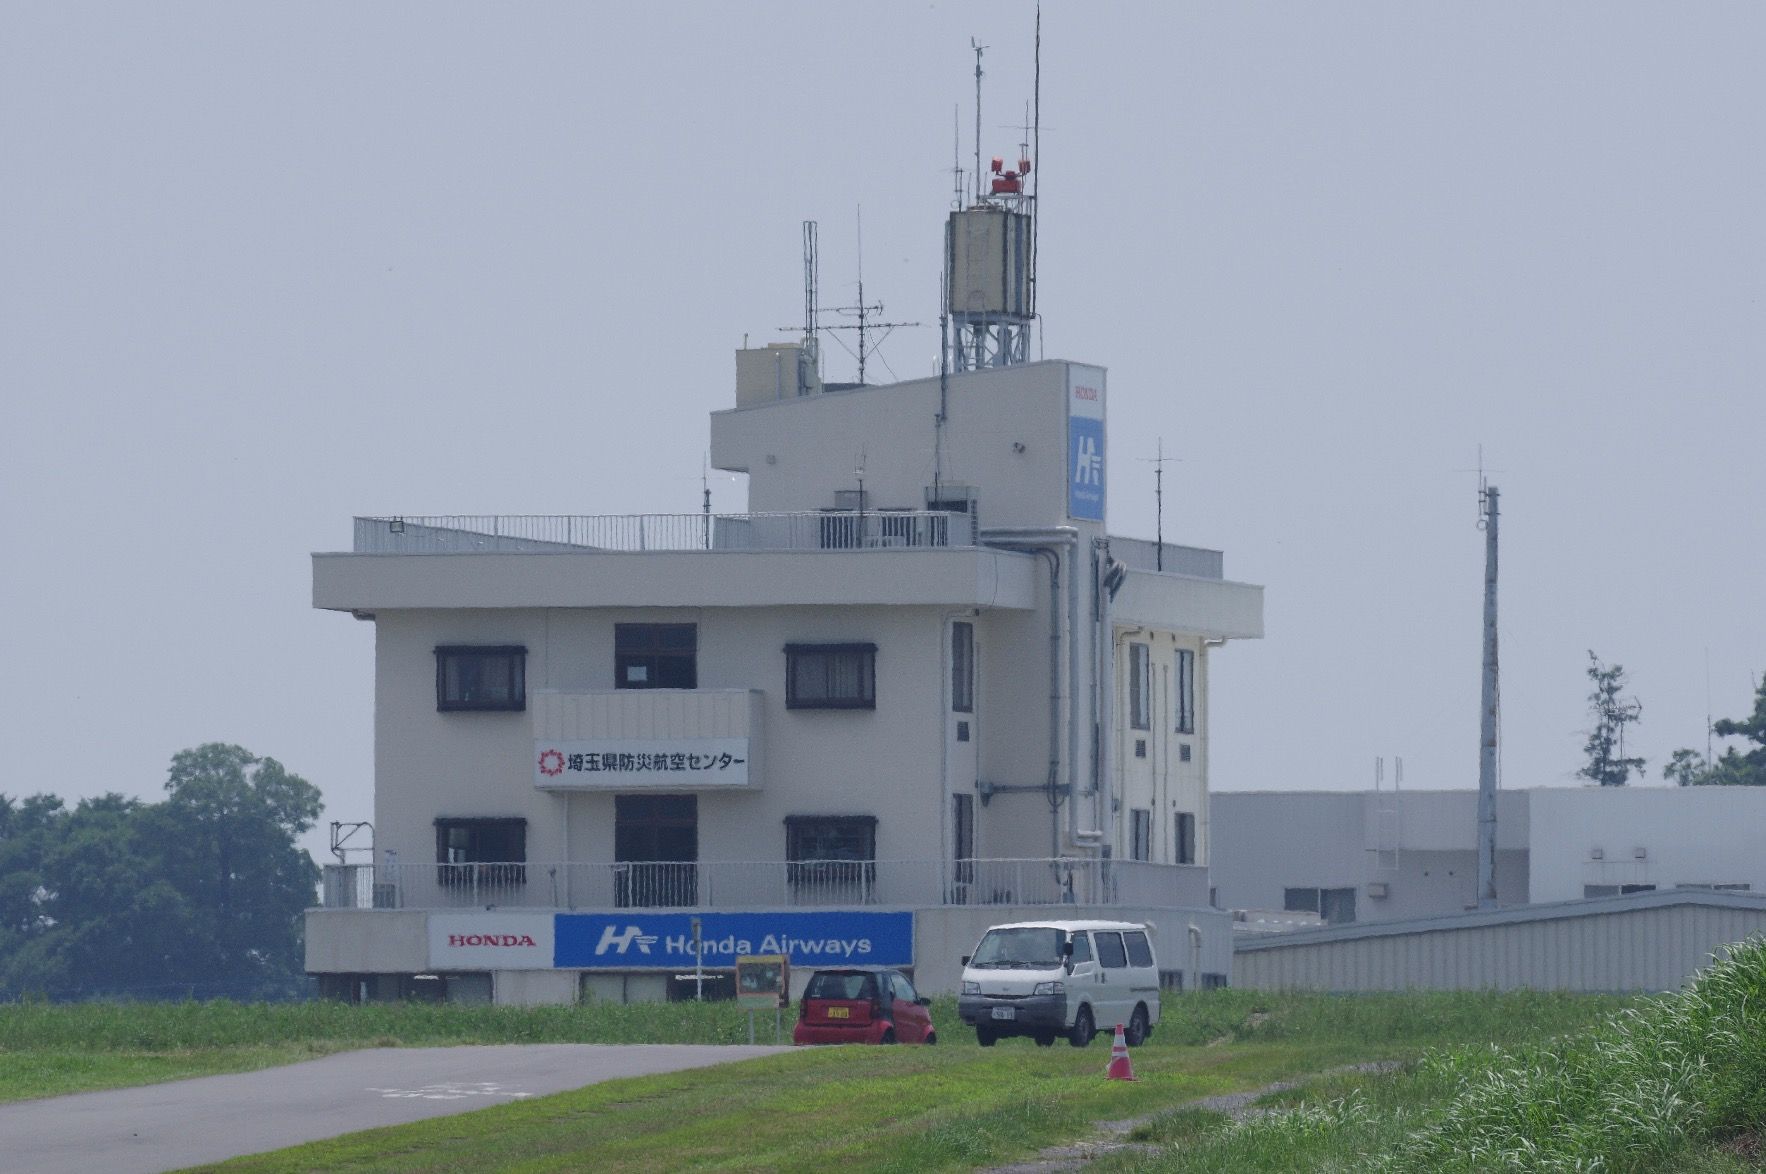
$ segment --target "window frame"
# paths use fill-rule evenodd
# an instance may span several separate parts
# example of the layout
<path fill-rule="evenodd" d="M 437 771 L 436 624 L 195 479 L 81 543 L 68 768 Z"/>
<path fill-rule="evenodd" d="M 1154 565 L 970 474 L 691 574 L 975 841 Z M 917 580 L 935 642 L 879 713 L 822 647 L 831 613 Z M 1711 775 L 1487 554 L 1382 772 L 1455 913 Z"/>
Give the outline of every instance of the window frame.
<path fill-rule="evenodd" d="M 1174 696 L 1176 707 L 1174 732 L 1179 734 L 1194 735 L 1196 731 L 1195 682 L 1195 652 L 1190 649 L 1178 649 L 1176 659 L 1176 677 Z"/>
<path fill-rule="evenodd" d="M 874 710 L 876 706 L 876 666 L 877 644 L 864 642 L 832 642 L 828 643 L 789 643 L 784 646 L 786 658 L 786 706 L 788 710 L 823 709 L 850 710 Z M 835 697 L 828 671 L 833 659 L 841 656 L 856 656 L 860 658 L 857 668 L 861 695 L 854 697 Z M 805 670 L 810 660 L 820 660 L 827 696 L 806 698 L 799 692 L 799 674 Z"/>
<path fill-rule="evenodd" d="M 436 707 L 438 712 L 525 712 L 525 665 L 527 650 L 524 645 L 487 645 L 450 644 L 434 646 L 436 670 Z M 509 695 L 504 699 L 473 700 L 449 695 L 449 666 L 470 659 L 486 662 L 499 658 L 507 659 L 505 686 Z M 481 662 L 479 669 L 481 675 L 486 667 Z"/>
<path fill-rule="evenodd" d="M 1182 811 L 1175 813 L 1174 828 L 1175 837 L 1174 852 L 1174 863 L 1182 865 L 1194 865 L 1196 861 L 1196 816 L 1194 812 Z"/>
<path fill-rule="evenodd" d="M 1130 663 L 1129 684 L 1129 716 L 1131 729 L 1145 730 L 1150 728 L 1151 718 L 1151 672 L 1150 644 L 1131 641 L 1128 646 Z"/>
<path fill-rule="evenodd" d="M 784 816 L 786 832 L 786 880 L 794 895 L 806 889 L 837 896 L 858 887 L 855 896 L 868 900 L 875 891 L 877 816 L 856 814 L 808 814 Z M 812 829 L 830 827 L 834 825 L 848 825 L 840 829 L 843 833 L 858 832 L 859 855 L 845 856 L 807 855 L 802 838 Z"/>
<path fill-rule="evenodd" d="M 476 884 L 520 885 L 526 882 L 527 819 L 523 817 L 436 817 L 433 821 L 436 838 L 437 883 L 444 887 L 458 887 Z M 463 829 L 471 833 L 514 832 L 512 859 L 479 858 L 479 852 L 469 847 L 465 850 L 473 853 L 472 859 L 450 860 L 449 832 Z"/>
<path fill-rule="evenodd" d="M 672 622 L 618 622 L 614 624 L 614 689 L 619 690 L 696 689 L 698 685 L 697 668 L 698 626 L 696 622 Z M 661 634 L 666 630 L 685 630 L 691 634 L 691 647 L 685 653 L 667 646 Z M 685 683 L 662 683 L 664 662 L 677 666 L 682 662 L 686 663 Z M 639 682 L 629 681 L 627 669 L 642 661 L 647 673 L 655 672 L 654 678 Z M 648 632 L 650 639 L 642 642 L 625 638 Z"/>
<path fill-rule="evenodd" d="M 975 696 L 975 647 L 973 622 L 953 621 L 951 627 L 951 707 L 953 712 L 969 714 L 974 712 Z"/>
<path fill-rule="evenodd" d="M 1130 860 L 1138 862 L 1147 862 L 1152 860 L 1152 810 L 1148 808 L 1130 808 Z"/>

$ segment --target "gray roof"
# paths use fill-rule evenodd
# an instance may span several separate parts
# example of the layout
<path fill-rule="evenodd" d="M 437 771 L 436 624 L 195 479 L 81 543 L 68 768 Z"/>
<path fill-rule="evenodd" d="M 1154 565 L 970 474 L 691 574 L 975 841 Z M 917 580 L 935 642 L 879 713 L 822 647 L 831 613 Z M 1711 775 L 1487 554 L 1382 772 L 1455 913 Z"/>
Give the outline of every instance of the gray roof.
<path fill-rule="evenodd" d="M 1627 913 L 1640 910 L 1677 906 L 1697 906 L 1754 911 L 1766 914 L 1766 895 L 1748 892 L 1675 889 L 1511 907 L 1494 911 L 1472 911 L 1421 918 L 1335 926 L 1318 929 L 1258 935 L 1234 942 L 1235 953 L 1250 952 L 1296 946 L 1411 934 L 1452 931 L 1492 926 Z"/>

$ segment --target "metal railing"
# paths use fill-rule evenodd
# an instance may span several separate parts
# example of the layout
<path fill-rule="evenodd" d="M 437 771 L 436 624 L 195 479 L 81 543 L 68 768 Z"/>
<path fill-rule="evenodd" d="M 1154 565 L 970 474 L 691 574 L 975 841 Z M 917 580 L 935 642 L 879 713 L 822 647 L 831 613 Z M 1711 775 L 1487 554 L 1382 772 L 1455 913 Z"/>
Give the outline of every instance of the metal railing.
<path fill-rule="evenodd" d="M 354 553 L 437 553 L 580 552 L 587 550 L 622 552 L 716 550 L 725 551 L 792 551 L 972 547 L 977 543 L 973 514 L 907 510 L 869 510 L 744 514 L 658 514 L 590 516 L 559 515 L 476 515 L 361 517 L 354 518 Z"/>
<path fill-rule="evenodd" d="M 325 865 L 322 898 L 324 908 L 381 909 L 432 909 L 500 907 L 565 909 L 650 908 L 740 909 L 843 906 L 1046 905 L 1200 906 L 1208 904 L 1207 874 L 1205 868 L 1109 860 L 1056 858 L 874 861 L 834 860 L 739 862 L 493 862 L 454 864 L 417 863 Z"/>

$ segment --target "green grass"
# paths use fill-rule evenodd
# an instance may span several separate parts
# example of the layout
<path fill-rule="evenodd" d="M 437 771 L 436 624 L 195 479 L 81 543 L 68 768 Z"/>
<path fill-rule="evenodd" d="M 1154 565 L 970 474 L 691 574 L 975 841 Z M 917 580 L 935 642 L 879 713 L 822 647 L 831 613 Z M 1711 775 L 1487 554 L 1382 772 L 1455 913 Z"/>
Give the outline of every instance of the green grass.
<path fill-rule="evenodd" d="M 1762 1169 L 1766 1151 L 1766 942 L 1755 940 L 1704 972 L 1688 990 L 1631 1005 L 1570 1036 L 1433 1049 L 1394 1077 L 1340 1076 L 1262 1101 L 1267 1112 L 1234 1121 L 1220 1114 L 1183 1110 L 1162 1115 L 1137 1133 L 1136 1139 L 1163 1147 L 1156 1153 L 1117 1157 L 1098 1169 L 1196 1171 L 1374 1170 L 1395 1172 L 1517 1170 L 1556 1171 L 1726 1171 Z"/>
<path fill-rule="evenodd" d="M 966 1169 L 1029 1157 L 1046 1146 L 1088 1138 L 1097 1121 L 1149 1116 L 1170 1105 L 1218 1093 L 1244 1090 L 1359 1060 L 1413 1057 L 1433 1046 L 1572 1030 L 1621 1006 L 1622 1000 L 1549 995 L 1276 996 L 1230 990 L 1173 998 L 1154 1038 L 1133 1054 L 1138 1081 L 1106 1082 L 1107 1036 L 1084 1051 L 1009 1040 L 984 1051 L 957 1025 L 952 1002 L 941 999 L 933 1008 L 944 1037 L 938 1048 L 814 1049 L 737 1065 L 597 1085 L 562 1095 L 356 1135 L 227 1164 L 228 1169 L 263 1171 L 335 1170 L 392 1171 L 631 1169 L 907 1170 Z M 746 1019 L 730 1009 L 692 1008 L 695 1013 L 736 1017 L 702 1024 L 715 1038 L 746 1037 Z M 671 1016 L 665 1008 L 585 1008 L 580 1015 Z M 456 1013 L 489 1025 L 488 1009 Z"/>

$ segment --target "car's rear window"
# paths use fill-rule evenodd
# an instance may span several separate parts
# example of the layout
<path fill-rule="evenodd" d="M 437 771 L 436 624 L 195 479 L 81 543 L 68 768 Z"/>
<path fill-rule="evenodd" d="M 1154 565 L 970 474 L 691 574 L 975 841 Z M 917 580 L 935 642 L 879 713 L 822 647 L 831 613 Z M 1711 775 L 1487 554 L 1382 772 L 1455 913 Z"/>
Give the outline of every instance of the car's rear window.
<path fill-rule="evenodd" d="M 1137 967 L 1152 967 L 1154 963 L 1150 944 L 1145 933 L 1136 931 L 1124 933 L 1124 936 L 1130 965 Z"/>
<path fill-rule="evenodd" d="M 875 977 L 867 973 L 824 973 L 813 974 L 805 989 L 804 997 L 811 999 L 859 1000 L 872 999 L 875 989 Z"/>

